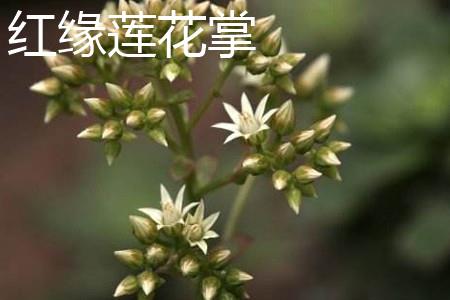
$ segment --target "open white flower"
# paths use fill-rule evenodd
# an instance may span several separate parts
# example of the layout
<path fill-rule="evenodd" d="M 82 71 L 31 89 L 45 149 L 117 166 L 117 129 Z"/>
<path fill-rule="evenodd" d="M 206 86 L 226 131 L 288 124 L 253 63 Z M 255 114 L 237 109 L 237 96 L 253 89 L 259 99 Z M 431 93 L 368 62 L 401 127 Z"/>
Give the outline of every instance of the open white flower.
<path fill-rule="evenodd" d="M 233 123 L 219 123 L 212 126 L 212 127 L 227 130 L 232 132 L 232 134 L 228 136 L 224 143 L 227 143 L 237 138 L 242 137 L 247 140 L 252 136 L 262 131 L 269 129 L 269 126 L 266 124 L 272 116 L 276 113 L 278 109 L 272 109 L 265 113 L 265 110 L 269 95 L 265 96 L 258 105 L 255 112 L 254 111 L 247 96 L 244 92 L 241 99 L 241 112 L 239 112 L 231 105 L 227 103 L 224 103 L 224 108 L 231 119 Z"/>
<path fill-rule="evenodd" d="M 215 213 L 204 219 L 204 213 L 205 207 L 202 199 L 195 212 L 194 215 L 189 214 L 186 220 L 186 226 L 183 232 L 183 234 L 190 245 L 192 247 L 198 246 L 203 252 L 205 255 L 207 252 L 208 246 L 205 240 L 213 238 L 218 238 L 219 236 L 215 231 L 210 230 L 219 217 L 219 213 Z"/>
<path fill-rule="evenodd" d="M 174 226 L 178 224 L 184 224 L 184 217 L 191 209 L 199 204 L 198 202 L 192 203 L 183 208 L 183 198 L 185 187 L 184 185 L 178 193 L 175 203 L 174 202 L 164 186 L 162 184 L 160 188 L 161 194 L 161 210 L 152 208 L 142 208 L 138 210 L 149 216 L 153 221 L 157 223 L 157 228 L 170 227 Z"/>

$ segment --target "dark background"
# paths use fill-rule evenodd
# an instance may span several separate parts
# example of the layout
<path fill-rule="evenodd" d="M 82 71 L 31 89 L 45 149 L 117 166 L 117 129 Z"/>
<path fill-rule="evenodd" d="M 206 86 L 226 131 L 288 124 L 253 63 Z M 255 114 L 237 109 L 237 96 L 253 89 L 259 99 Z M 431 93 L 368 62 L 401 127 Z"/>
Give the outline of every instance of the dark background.
<path fill-rule="evenodd" d="M 256 17 L 275 13 L 284 30 L 288 46 L 293 51 L 306 52 L 309 60 L 327 51 L 332 57 L 331 83 L 350 84 L 356 87 L 355 99 L 341 112 L 351 128 L 346 138 L 355 146 L 344 156 L 343 183 L 338 184 L 324 180 L 319 188 L 320 199 L 305 202 L 300 218 L 293 215 L 279 194 L 273 192 L 268 179 L 259 180 L 240 226 L 240 231 L 254 239 L 247 252 L 236 263 L 256 276 L 249 287 L 254 299 L 357 300 L 364 299 L 407 300 L 450 299 L 450 14 L 448 1 L 414 0 L 286 0 L 282 1 L 251 1 L 250 10 Z M 7 28 L 18 8 L 26 14 L 54 14 L 61 16 L 64 10 L 98 12 L 104 1 L 1 1 L 0 158 L 0 299 L 110 299 L 115 285 L 126 273 L 126 269 L 115 261 L 111 251 L 136 245 L 128 231 L 127 215 L 135 212 L 135 208 L 157 204 L 158 186 L 162 181 L 173 189 L 177 188 L 165 171 L 170 164 L 169 157 L 158 147 L 143 140 L 128 146 L 112 169 L 107 167 L 100 148 L 90 143 L 77 141 L 75 136 L 90 119 L 63 117 L 46 126 L 42 123 L 45 100 L 28 92 L 28 86 L 49 74 L 42 59 L 7 55 L 9 34 Z M 200 152 L 221 155 L 222 159 L 234 164 L 237 146 L 221 147 L 222 135 L 208 127 L 224 115 L 217 103 L 196 134 L 201 137 Z M 194 73 L 195 90 L 202 94 L 208 86 L 213 62 L 202 61 Z M 225 209 L 234 191 L 235 187 L 210 195 L 209 210 Z M 184 292 L 175 293 L 173 287 L 185 284 L 172 281 L 161 290 L 158 299 L 190 299 Z M 46 47 L 55 49 L 59 32 L 49 28 L 46 34 Z M 236 98 L 243 90 L 230 82 L 224 95 Z"/>

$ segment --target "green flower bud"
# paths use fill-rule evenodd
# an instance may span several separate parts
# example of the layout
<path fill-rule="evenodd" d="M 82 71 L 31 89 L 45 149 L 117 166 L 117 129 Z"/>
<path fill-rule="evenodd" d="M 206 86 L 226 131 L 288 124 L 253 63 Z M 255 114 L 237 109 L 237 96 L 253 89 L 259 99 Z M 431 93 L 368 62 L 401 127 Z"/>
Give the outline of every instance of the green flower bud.
<path fill-rule="evenodd" d="M 155 298 L 155 292 L 152 293 L 148 295 L 145 294 L 144 291 L 140 290 L 138 293 L 137 300 L 154 300 Z"/>
<path fill-rule="evenodd" d="M 145 108 L 149 105 L 151 101 L 153 101 L 155 96 L 155 92 L 152 84 L 151 82 L 146 85 L 137 91 L 134 98 L 133 105 L 134 108 Z"/>
<path fill-rule="evenodd" d="M 339 170 L 337 166 L 328 166 L 330 167 L 325 167 L 321 168 L 322 173 L 327 177 L 334 180 L 339 181 L 339 182 L 342 181 L 342 178 L 340 174 Z"/>
<path fill-rule="evenodd" d="M 171 82 L 172 82 L 179 76 L 181 72 L 181 68 L 178 64 L 174 63 L 169 63 L 164 66 L 161 72 L 161 79 L 166 79 Z"/>
<path fill-rule="evenodd" d="M 275 76 L 280 76 L 285 75 L 291 72 L 294 67 L 288 63 L 280 59 L 273 61 L 271 67 L 272 74 Z"/>
<path fill-rule="evenodd" d="M 139 287 L 137 278 L 135 276 L 129 275 L 122 280 L 117 287 L 114 294 L 114 297 L 118 297 L 126 295 L 131 295 L 137 292 Z"/>
<path fill-rule="evenodd" d="M 282 165 L 288 164 L 294 160 L 295 160 L 296 154 L 294 146 L 290 143 L 288 142 L 282 144 L 276 149 L 275 153 L 277 162 Z"/>
<path fill-rule="evenodd" d="M 129 113 L 126 119 L 126 123 L 130 128 L 137 129 L 135 130 L 141 129 L 145 126 L 146 120 L 146 114 L 141 111 L 136 110 Z"/>
<path fill-rule="evenodd" d="M 282 44 L 282 29 L 281 27 L 271 33 L 266 37 L 265 37 L 261 43 L 260 48 L 261 52 L 266 56 L 277 56 L 280 51 Z"/>
<path fill-rule="evenodd" d="M 295 170 L 293 174 L 297 181 L 302 184 L 307 184 L 312 182 L 323 174 L 309 166 L 304 165 L 299 167 Z"/>
<path fill-rule="evenodd" d="M 296 120 L 295 119 L 295 113 L 294 106 L 292 100 L 289 100 L 284 103 L 276 113 L 272 119 L 272 127 L 275 131 L 281 135 L 285 135 L 290 133 L 294 129 Z"/>
<path fill-rule="evenodd" d="M 333 87 L 328 89 L 325 93 L 324 98 L 326 103 L 332 106 L 338 106 L 343 104 L 353 97 L 354 91 L 354 89 L 350 87 Z"/>
<path fill-rule="evenodd" d="M 297 66 L 300 62 L 301 61 L 305 58 L 306 54 L 304 53 L 284 53 L 286 54 L 281 54 L 279 59 L 282 61 L 287 63 L 293 67 Z"/>
<path fill-rule="evenodd" d="M 286 189 L 288 186 L 291 180 L 292 176 L 289 172 L 283 170 L 279 170 L 275 172 L 272 177 L 272 182 L 275 189 L 280 191 Z"/>
<path fill-rule="evenodd" d="M 136 2 L 132 0 L 129 0 L 129 8 L 131 12 L 132 15 L 138 15 L 142 10 L 143 12 L 143 7 L 141 7 L 141 5 Z"/>
<path fill-rule="evenodd" d="M 156 224 L 151 220 L 147 218 L 138 216 L 130 216 L 129 219 L 132 226 L 132 230 L 134 235 L 141 243 L 146 244 L 151 244 L 156 238 L 158 234 L 158 232 Z"/>
<path fill-rule="evenodd" d="M 206 13 L 210 5 L 210 1 L 204 1 L 200 3 L 199 3 L 194 6 L 193 11 L 194 16 L 204 16 Z"/>
<path fill-rule="evenodd" d="M 217 277 L 211 276 L 202 280 L 202 286 L 201 290 L 204 300 L 210 300 L 214 299 L 217 295 L 221 286 L 221 282 L 220 281 Z"/>
<path fill-rule="evenodd" d="M 82 139 L 97 140 L 101 139 L 103 130 L 102 125 L 98 124 L 94 125 L 93 125 L 85 129 L 77 135 L 77 138 Z"/>
<path fill-rule="evenodd" d="M 286 190 L 285 195 L 289 205 L 294 212 L 298 215 L 299 213 L 302 200 L 302 195 L 300 190 L 293 186 L 292 186 Z"/>
<path fill-rule="evenodd" d="M 294 83 L 291 78 L 290 75 L 286 74 L 287 75 L 280 76 L 276 78 L 275 82 L 276 86 L 287 93 L 295 95 L 296 93 L 296 91 Z"/>
<path fill-rule="evenodd" d="M 226 282 L 230 285 L 239 285 L 247 281 L 249 281 L 253 279 L 253 277 L 249 274 L 238 269 L 234 268 L 233 268 L 229 270 L 228 270 L 225 278 Z"/>
<path fill-rule="evenodd" d="M 321 147 L 316 153 L 315 157 L 315 161 L 318 165 L 327 167 L 328 166 L 338 166 L 342 164 L 336 155 L 330 148 L 326 147 Z"/>
<path fill-rule="evenodd" d="M 72 64 L 68 65 L 62 65 L 51 68 L 52 73 L 61 80 L 66 83 L 72 85 L 80 85 L 84 82 L 86 78 L 86 74 L 84 70 L 81 66 Z"/>
<path fill-rule="evenodd" d="M 293 137 L 291 141 L 295 148 L 297 152 L 298 153 L 302 154 L 308 152 L 311 148 L 313 146 L 314 142 L 315 131 L 313 130 L 306 130 L 308 131 L 303 131 L 297 134 Z"/>
<path fill-rule="evenodd" d="M 183 276 L 188 277 L 193 277 L 197 275 L 200 269 L 200 265 L 197 259 L 191 255 L 187 255 L 182 258 L 181 259 L 179 264 L 180 270 Z"/>
<path fill-rule="evenodd" d="M 68 65 L 72 64 L 72 62 L 70 58 L 66 56 L 58 54 L 54 55 L 56 56 L 45 56 L 43 57 L 48 67 L 51 69 L 55 67 L 64 65 Z"/>
<path fill-rule="evenodd" d="M 62 89 L 62 85 L 61 83 L 58 79 L 54 77 L 50 77 L 50 78 L 45 79 L 34 84 L 30 87 L 30 90 L 36 93 L 46 96 L 55 96 L 61 93 Z"/>
<path fill-rule="evenodd" d="M 145 294 L 145 295 L 149 295 L 156 290 L 156 288 L 160 285 L 161 281 L 160 277 L 154 273 L 149 271 L 145 271 L 138 275 L 138 281 L 139 285 L 142 289 Z"/>
<path fill-rule="evenodd" d="M 325 141 L 329 136 L 333 127 L 335 124 L 336 119 L 336 115 L 333 115 L 329 117 L 314 124 L 313 124 L 311 128 L 315 131 L 315 140 L 320 143 Z"/>
<path fill-rule="evenodd" d="M 131 249 L 127 250 L 115 251 L 114 254 L 118 260 L 127 266 L 137 269 L 142 268 L 144 265 L 144 257 L 143 253 L 139 250 L 135 249 Z"/>
<path fill-rule="evenodd" d="M 121 146 L 120 142 L 116 141 L 108 141 L 107 143 L 106 141 L 104 148 L 105 154 L 107 161 L 108 165 L 110 165 L 111 166 L 116 158 L 117 158 L 121 151 Z"/>
<path fill-rule="evenodd" d="M 149 265 L 153 267 L 159 267 L 165 264 L 169 258 L 169 250 L 164 246 L 156 243 L 148 247 L 145 256 L 146 260 Z"/>
<path fill-rule="evenodd" d="M 260 53 L 258 52 L 257 52 L 250 55 L 247 60 L 246 65 L 247 70 L 252 74 L 255 75 L 261 74 L 265 72 L 270 64 L 271 60 L 270 58 L 266 57 Z"/>
<path fill-rule="evenodd" d="M 252 135 L 247 141 L 249 144 L 255 146 L 260 145 L 265 142 L 265 141 L 267 138 L 267 131 L 261 131 L 257 133 Z"/>
<path fill-rule="evenodd" d="M 231 258 L 231 251 L 226 249 L 217 249 L 219 250 L 214 250 L 209 253 L 208 258 L 209 262 L 213 268 L 220 268 L 227 264 Z"/>
<path fill-rule="evenodd" d="M 115 84 L 110 83 L 106 83 L 106 86 L 107 92 L 113 102 L 119 106 L 125 108 L 129 106 L 131 102 L 131 96 L 129 92 L 123 88 Z"/>
<path fill-rule="evenodd" d="M 48 123 L 58 116 L 63 110 L 63 106 L 62 105 L 59 101 L 55 100 L 49 100 L 47 103 L 45 115 L 44 120 L 45 123 Z"/>
<path fill-rule="evenodd" d="M 247 172 L 250 174 L 254 175 L 258 175 L 264 173 L 270 166 L 270 165 L 267 159 L 264 155 L 257 153 L 249 155 L 247 158 L 246 157 L 242 163 L 242 168 Z"/>
<path fill-rule="evenodd" d="M 340 141 L 332 141 L 327 144 L 327 146 L 335 153 L 337 153 L 345 151 L 351 147 L 351 143 Z"/>
<path fill-rule="evenodd" d="M 161 12 L 164 7 L 164 4 L 162 0 L 150 0 L 145 4 L 147 4 L 146 9 L 147 7 L 147 13 L 150 15 L 160 15 Z"/>
<path fill-rule="evenodd" d="M 153 126 L 160 124 L 165 118 L 166 117 L 166 113 L 165 110 L 158 108 L 151 108 L 147 113 L 147 119 L 150 125 Z"/>
<path fill-rule="evenodd" d="M 319 57 L 311 63 L 305 71 L 298 77 L 297 84 L 298 93 L 301 95 L 306 96 L 310 95 L 324 80 L 326 77 L 328 72 L 330 61 L 330 57 L 327 53 Z"/>
<path fill-rule="evenodd" d="M 234 0 L 233 4 L 235 12 L 235 15 L 239 15 L 243 12 L 247 10 L 247 0 Z"/>
<path fill-rule="evenodd" d="M 86 112 L 83 106 L 79 100 L 80 99 L 70 99 L 68 102 L 68 111 L 76 115 L 82 116 L 86 116 Z"/>
<path fill-rule="evenodd" d="M 237 299 L 234 295 L 229 292 L 225 291 L 226 292 L 222 292 L 219 297 L 219 300 L 235 300 Z"/>
<path fill-rule="evenodd" d="M 264 37 L 273 25 L 275 21 L 276 17 L 273 15 L 267 17 L 256 20 L 255 25 L 255 26 L 250 29 L 251 37 L 252 41 L 256 42 L 260 42 Z"/>
<path fill-rule="evenodd" d="M 299 187 L 303 196 L 308 197 L 318 198 L 317 194 L 316 190 L 313 184 L 311 183 L 309 184 L 301 184 Z"/>
<path fill-rule="evenodd" d="M 222 7 L 214 4 L 211 4 L 210 6 L 211 14 L 215 17 L 223 17 L 225 14 L 225 8 Z"/>
<path fill-rule="evenodd" d="M 163 129 L 161 128 L 154 128 L 147 131 L 147 134 L 149 137 L 150 138 L 157 143 L 162 145 L 166 147 L 168 146 L 165 133 Z"/>
<path fill-rule="evenodd" d="M 103 127 L 102 139 L 107 140 L 116 140 L 120 138 L 123 132 L 122 124 L 118 121 L 114 120 L 110 120 L 105 123 Z"/>
<path fill-rule="evenodd" d="M 106 99 L 94 98 L 88 98 L 84 100 L 85 102 L 95 115 L 96 115 L 102 118 L 109 118 L 112 116 L 113 112 L 113 107 L 110 102 L 109 103 Z"/>

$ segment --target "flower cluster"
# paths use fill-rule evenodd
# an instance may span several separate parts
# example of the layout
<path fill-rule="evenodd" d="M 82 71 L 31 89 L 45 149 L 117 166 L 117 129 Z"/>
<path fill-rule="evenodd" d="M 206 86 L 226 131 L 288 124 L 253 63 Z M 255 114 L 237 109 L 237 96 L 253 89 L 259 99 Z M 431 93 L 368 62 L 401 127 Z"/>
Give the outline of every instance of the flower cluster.
<path fill-rule="evenodd" d="M 217 299 L 243 299 L 246 295 L 243 286 L 245 282 L 251 280 L 252 276 L 238 269 L 229 266 L 231 255 L 230 250 L 218 248 L 209 252 L 206 240 L 220 236 L 211 229 L 219 216 L 218 212 L 205 218 L 205 207 L 203 201 L 189 204 L 183 208 L 183 197 L 185 188 L 182 187 L 174 202 L 165 187 L 161 185 L 161 210 L 153 208 L 143 208 L 139 210 L 148 217 L 130 216 L 130 220 L 135 237 L 144 245 L 145 249 L 132 249 L 116 251 L 115 255 L 122 263 L 139 272 L 137 275 L 129 275 L 120 282 L 114 294 L 115 297 L 134 294 L 138 294 L 138 299 L 153 299 L 157 288 L 164 283 L 163 277 L 171 275 L 179 275 L 197 282 L 202 299 L 208 300 Z"/>

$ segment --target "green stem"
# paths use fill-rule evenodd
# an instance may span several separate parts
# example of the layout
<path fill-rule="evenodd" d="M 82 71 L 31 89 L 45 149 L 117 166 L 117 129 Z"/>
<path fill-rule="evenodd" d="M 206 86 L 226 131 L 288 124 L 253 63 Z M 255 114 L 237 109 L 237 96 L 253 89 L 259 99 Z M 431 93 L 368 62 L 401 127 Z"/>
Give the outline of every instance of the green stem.
<path fill-rule="evenodd" d="M 191 130 L 195 127 L 205 113 L 216 98 L 220 96 L 221 91 L 224 85 L 235 65 L 235 62 L 229 62 L 225 67 L 225 69 L 221 71 L 216 79 L 214 84 L 206 99 L 202 102 L 200 106 L 192 118 L 191 122 L 189 124 L 188 129 Z"/>
<path fill-rule="evenodd" d="M 255 182 L 256 177 L 252 176 L 249 176 L 244 184 L 240 188 L 233 203 L 233 205 L 224 230 L 223 239 L 226 242 L 230 241 L 230 240 L 234 235 L 236 228 L 238 222 L 241 216 L 251 190 Z"/>
<path fill-rule="evenodd" d="M 207 184 L 198 190 L 196 194 L 196 198 L 199 199 L 205 195 L 229 184 L 232 183 L 236 175 L 236 172 L 232 172 L 232 173 L 220 178 L 213 181 Z"/>

